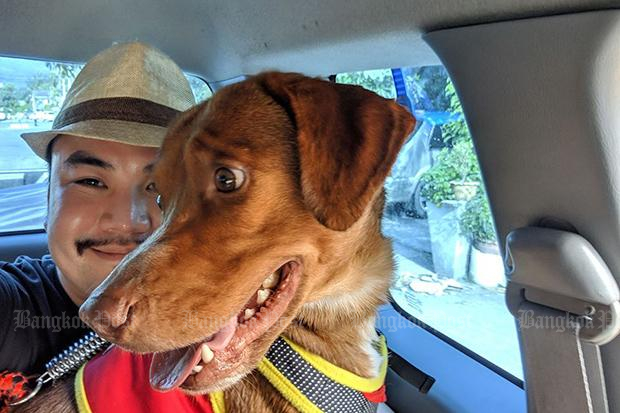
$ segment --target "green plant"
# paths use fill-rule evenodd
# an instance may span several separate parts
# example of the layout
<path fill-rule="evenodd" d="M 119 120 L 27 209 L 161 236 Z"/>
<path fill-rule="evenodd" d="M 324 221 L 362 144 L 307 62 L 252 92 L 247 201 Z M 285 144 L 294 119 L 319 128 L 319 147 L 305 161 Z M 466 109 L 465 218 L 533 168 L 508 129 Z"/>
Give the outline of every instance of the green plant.
<path fill-rule="evenodd" d="M 471 140 L 470 134 L 463 116 L 462 116 L 457 120 L 445 125 L 442 129 L 444 136 L 444 140 L 447 144 L 452 145 L 457 142 L 463 140 Z M 449 80 L 448 80 L 445 87 L 445 93 L 449 100 L 449 111 L 454 114 L 458 114 L 462 115 L 463 113 L 462 107 L 459 100 L 453 83 Z"/>
<path fill-rule="evenodd" d="M 443 202 L 456 199 L 452 187 L 452 182 L 481 182 L 479 167 L 472 140 L 462 115 L 458 120 L 445 125 L 442 130 L 444 134 L 444 142 L 448 145 L 441 149 L 434 164 L 421 178 L 423 186 L 421 194 L 427 200 L 438 206 Z M 449 99 L 451 112 L 462 114 L 462 109 L 452 82 L 447 81 L 445 92 Z"/>
<path fill-rule="evenodd" d="M 480 189 L 471 200 L 467 201 L 463 212 L 460 217 L 460 228 L 461 234 L 467 237 L 473 241 L 492 243 L 496 243 L 496 233 L 486 193 Z"/>
<path fill-rule="evenodd" d="M 8 115 L 14 115 L 25 110 L 27 108 L 25 91 L 17 88 L 14 84 L 4 84 L 0 83 L 0 111 Z"/>
<path fill-rule="evenodd" d="M 448 76 L 447 72 L 443 66 L 439 65 L 435 66 L 426 66 L 410 68 L 402 68 L 407 86 L 407 91 L 416 109 L 420 109 L 426 111 L 444 110 L 450 106 L 450 97 L 446 92 L 445 88 L 448 81 Z"/>
<path fill-rule="evenodd" d="M 383 97 L 390 99 L 396 98 L 396 92 L 393 79 L 392 74 L 390 69 L 381 69 L 377 70 L 372 70 L 357 72 L 341 73 L 336 76 L 336 82 L 346 84 L 359 85 L 378 94 Z"/>
<path fill-rule="evenodd" d="M 460 139 L 451 147 L 442 148 L 435 163 L 422 177 L 423 188 L 421 193 L 423 197 L 434 204 L 439 206 L 443 201 L 454 200 L 455 196 L 452 187 L 452 182 L 480 182 L 480 173 L 478 164 L 470 137 L 466 139 Z"/>

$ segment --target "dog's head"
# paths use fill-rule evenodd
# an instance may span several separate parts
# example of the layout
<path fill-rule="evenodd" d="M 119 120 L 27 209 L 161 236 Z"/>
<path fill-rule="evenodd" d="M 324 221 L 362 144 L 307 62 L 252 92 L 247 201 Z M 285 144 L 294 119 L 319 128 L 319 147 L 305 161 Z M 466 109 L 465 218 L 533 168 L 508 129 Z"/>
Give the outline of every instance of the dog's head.
<path fill-rule="evenodd" d="M 414 120 L 402 106 L 356 86 L 336 84 L 295 74 L 265 73 L 221 90 L 209 101 L 184 113 L 168 133 L 153 173 L 164 217 L 162 226 L 139 248 L 126 257 L 81 308 L 81 316 L 102 336 L 135 352 L 156 352 L 151 369 L 151 384 L 164 390 L 180 386 L 187 391 L 204 392 L 225 388 L 250 372 L 280 333 L 297 317 L 311 317 L 312 309 L 324 300 L 334 303 L 359 289 L 362 275 L 352 273 L 355 262 L 364 262 L 373 250 L 382 248 L 379 223 L 383 200 L 382 185 L 403 143 L 414 127 Z M 375 282 L 382 287 L 366 303 L 372 307 L 380 302 L 389 282 L 389 274 L 375 270 Z"/>

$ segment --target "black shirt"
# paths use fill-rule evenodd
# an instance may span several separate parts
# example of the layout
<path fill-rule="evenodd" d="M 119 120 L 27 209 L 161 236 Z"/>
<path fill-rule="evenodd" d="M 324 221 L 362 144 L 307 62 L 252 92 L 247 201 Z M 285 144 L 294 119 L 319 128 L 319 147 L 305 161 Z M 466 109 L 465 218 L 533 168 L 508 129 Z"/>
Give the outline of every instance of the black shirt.
<path fill-rule="evenodd" d="M 78 317 L 78 306 L 72 302 L 60 283 L 55 265 L 50 256 L 37 259 L 21 256 L 13 263 L 0 262 L 0 370 L 18 371 L 28 374 L 44 372 L 45 364 L 53 357 L 90 331 Z"/>

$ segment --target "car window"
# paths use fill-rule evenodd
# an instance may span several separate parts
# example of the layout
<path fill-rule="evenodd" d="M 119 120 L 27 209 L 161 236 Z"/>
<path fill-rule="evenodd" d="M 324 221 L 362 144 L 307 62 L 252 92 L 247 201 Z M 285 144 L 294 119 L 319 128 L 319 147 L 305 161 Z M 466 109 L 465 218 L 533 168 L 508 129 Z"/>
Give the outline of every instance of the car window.
<path fill-rule="evenodd" d="M 395 306 L 418 324 L 435 332 L 443 338 L 468 351 L 515 377 L 522 378 L 522 368 L 514 319 L 507 309 L 504 300 L 506 280 L 493 222 L 473 145 L 454 86 L 443 66 L 425 66 L 337 74 L 336 82 L 357 84 L 388 98 L 394 98 L 413 112 L 417 120 L 416 128 L 404 145 L 385 184 L 387 199 L 382 225 L 384 234 L 392 239 L 398 268 L 390 292 Z"/>
<path fill-rule="evenodd" d="M 194 95 L 197 103 L 199 103 L 211 97 L 213 93 L 210 87 L 207 82 L 198 76 L 185 73 L 186 77 L 188 80 Z"/>
<path fill-rule="evenodd" d="M 21 133 L 45 130 L 49 130 L 70 86 L 83 65 L 4 57 L 0 57 L 0 234 L 42 229 L 46 213 L 46 199 L 48 174 L 46 162 L 35 155 L 20 137 Z M 209 85 L 202 79 L 194 75 L 186 74 L 197 101 L 203 101 L 212 95 Z"/>

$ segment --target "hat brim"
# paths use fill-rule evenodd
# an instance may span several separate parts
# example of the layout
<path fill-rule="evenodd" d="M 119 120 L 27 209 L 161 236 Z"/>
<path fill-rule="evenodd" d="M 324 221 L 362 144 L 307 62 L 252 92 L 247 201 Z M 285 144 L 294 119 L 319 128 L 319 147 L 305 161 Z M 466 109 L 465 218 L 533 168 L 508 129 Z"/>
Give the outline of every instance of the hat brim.
<path fill-rule="evenodd" d="M 161 146 L 168 128 L 149 124 L 125 121 L 100 119 L 102 120 L 90 120 L 74 123 L 61 128 L 38 132 L 25 133 L 21 134 L 22 139 L 26 142 L 36 155 L 46 160 L 47 147 L 52 140 L 59 135 L 63 134 L 91 139 L 117 142 L 136 146 L 157 147 Z"/>

